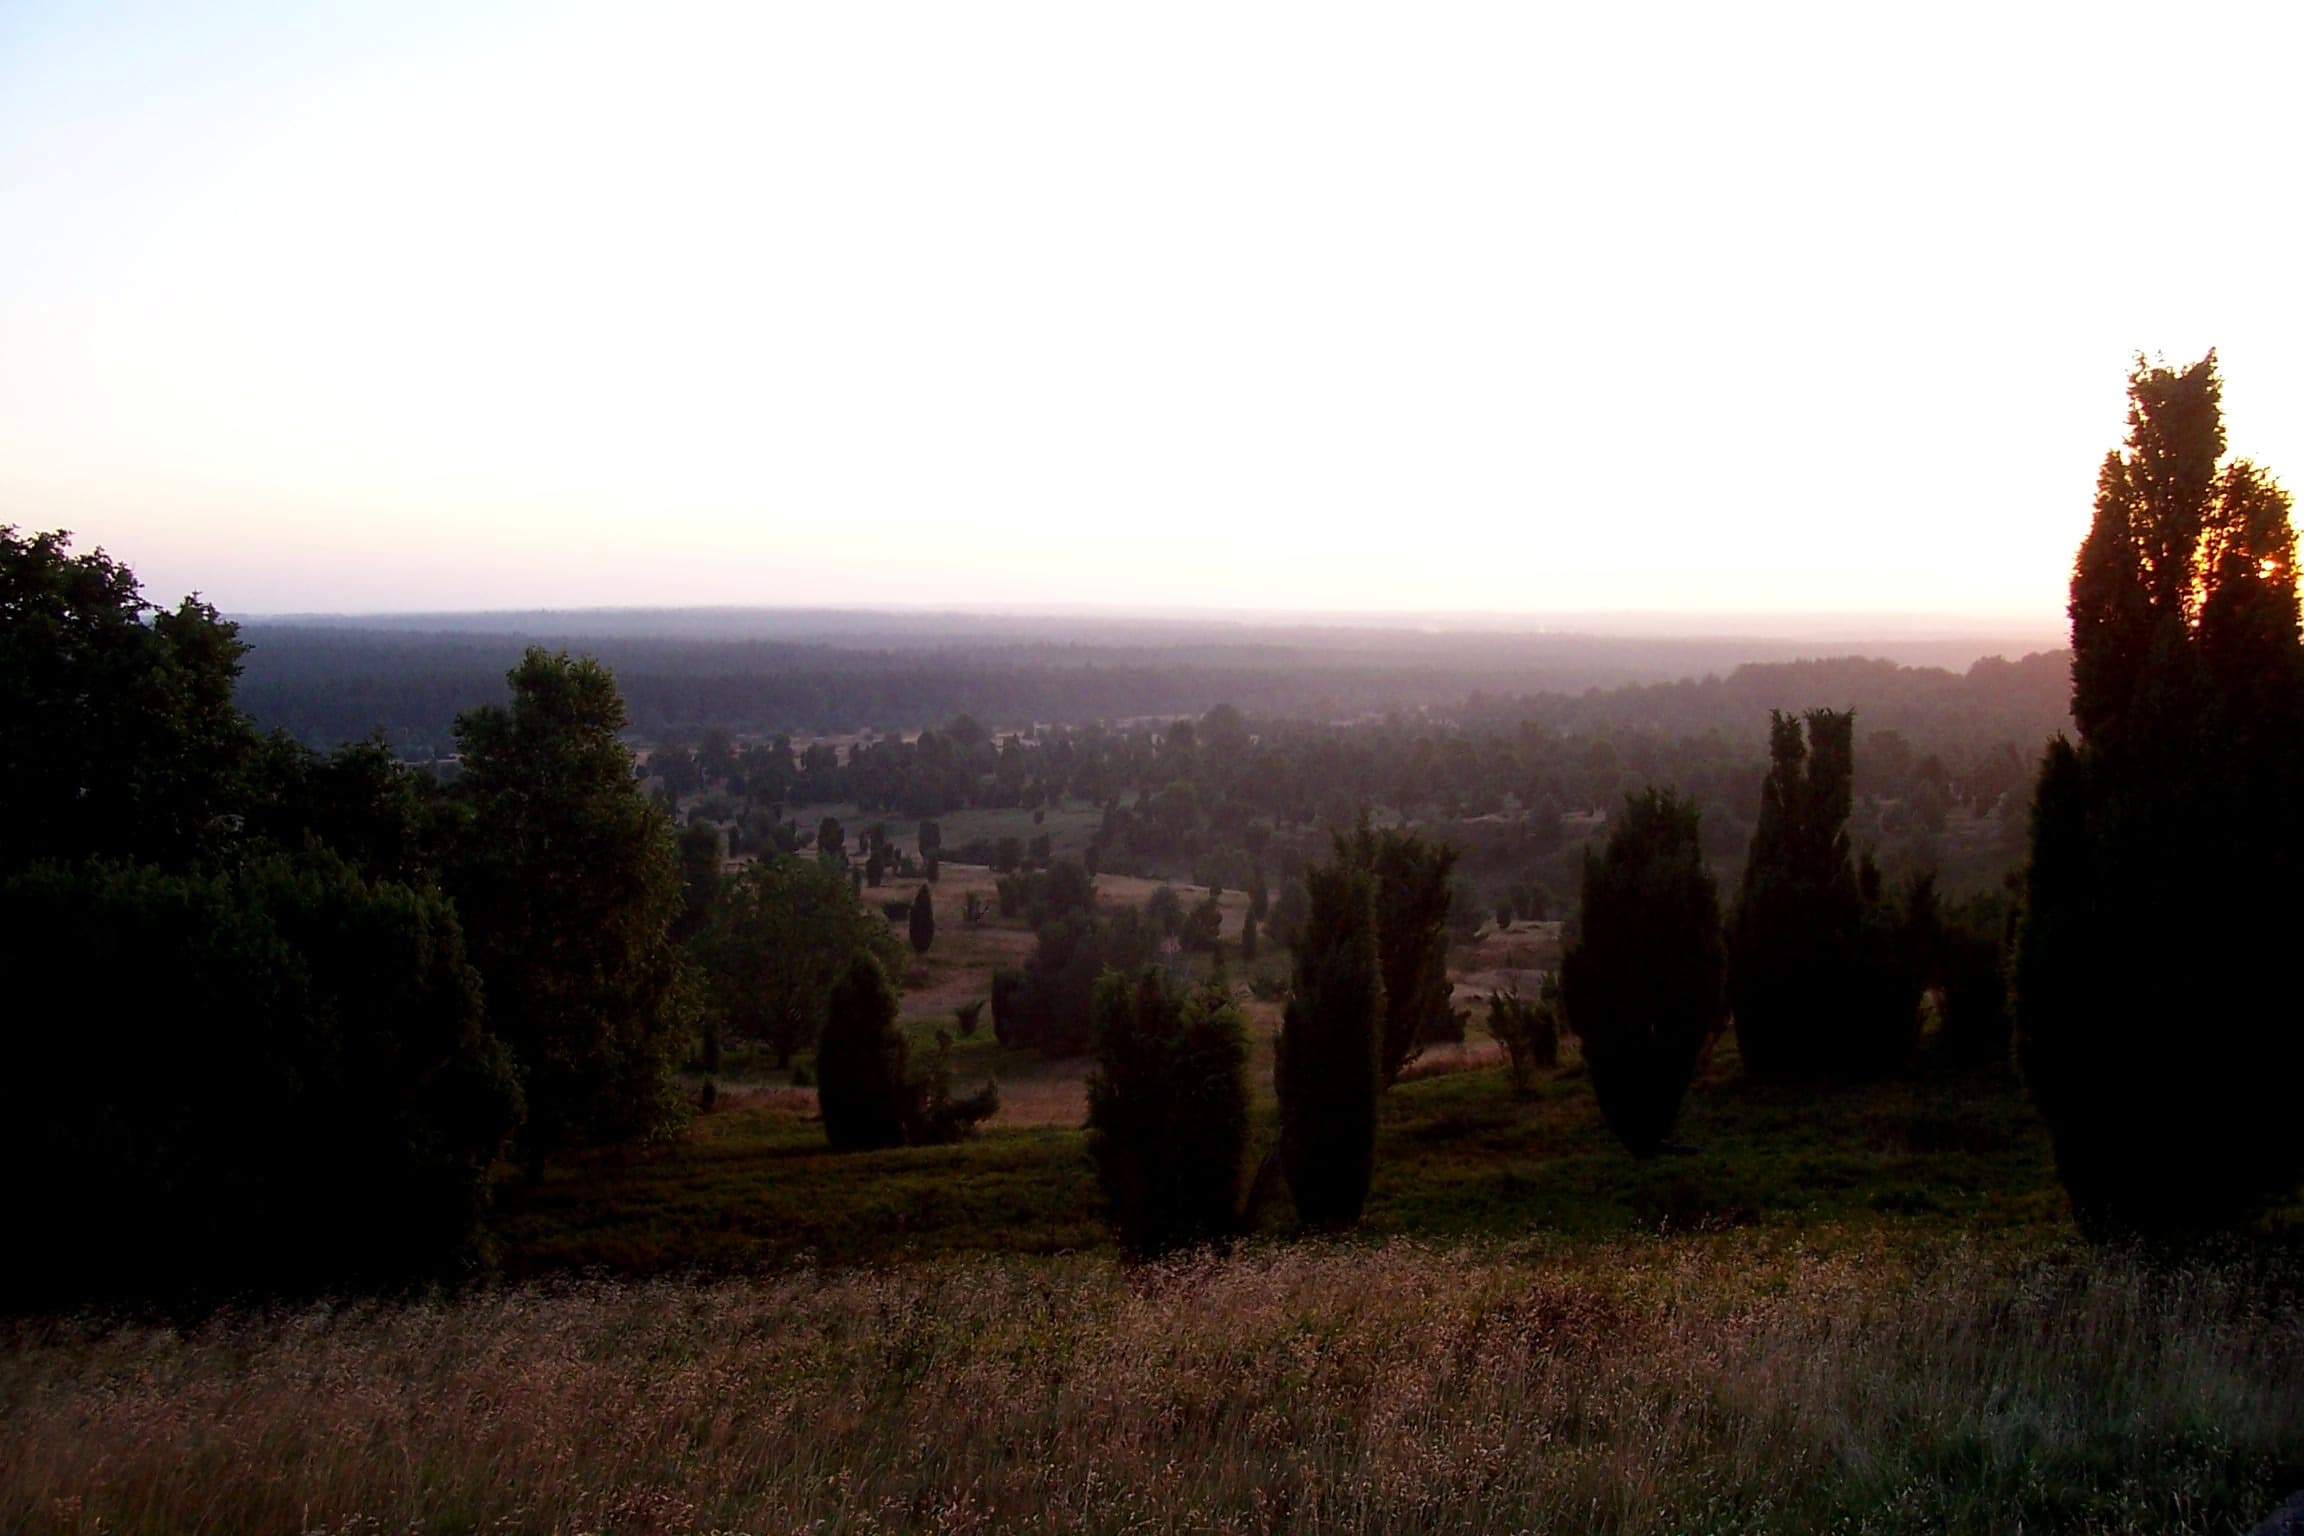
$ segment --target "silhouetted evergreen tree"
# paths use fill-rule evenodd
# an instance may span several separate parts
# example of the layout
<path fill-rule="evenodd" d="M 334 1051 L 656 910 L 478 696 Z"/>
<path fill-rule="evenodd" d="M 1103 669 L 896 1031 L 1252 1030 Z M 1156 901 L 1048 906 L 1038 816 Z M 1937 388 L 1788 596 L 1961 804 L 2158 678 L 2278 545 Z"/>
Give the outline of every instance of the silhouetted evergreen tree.
<path fill-rule="evenodd" d="M 1003 1046 L 1021 1044 L 1023 998 L 1026 982 L 1025 974 L 1020 968 L 1003 966 L 995 969 L 991 976 L 989 998 L 996 1042 Z"/>
<path fill-rule="evenodd" d="M 2006 977 L 2015 908 L 2001 893 L 1985 893 L 1942 906 L 1933 930 L 1934 949 L 1932 973 L 1941 1012 L 1938 1050 L 1947 1065 L 1958 1067 L 1995 1067 L 2005 1070 L 2009 1064 L 2014 1023 Z"/>
<path fill-rule="evenodd" d="M 1332 863 L 1306 870 L 1307 915 L 1295 949 L 1294 990 L 1285 1008 L 1275 1055 L 1275 1081 L 1281 1113 L 1281 1164 L 1301 1221 L 1313 1227 L 1347 1227 L 1358 1220 L 1371 1182 L 1385 1004 L 1375 916 L 1376 878 L 1365 865 L 1342 855 Z"/>
<path fill-rule="evenodd" d="M 1626 798 L 1624 814 L 1612 829 L 1602 852 L 1585 852 L 1579 939 L 1561 963 L 1561 984 L 1566 1023 L 1578 1038 L 1605 1119 L 1636 1158 L 1652 1157 L 1666 1143 L 1696 1066 L 1724 1018 L 1725 959 L 1716 886 L 1702 859 L 1696 806 L 1670 792 L 1653 788 Z"/>
<path fill-rule="evenodd" d="M 1180 931 L 1180 939 L 1183 949 L 1196 952 L 1215 952 L 1220 944 L 1222 913 L 1220 901 L 1212 893 L 1191 908 Z"/>
<path fill-rule="evenodd" d="M 878 961 L 867 953 L 856 953 L 831 989 L 817 1055 L 817 1076 L 820 1111 L 828 1143 L 838 1151 L 866 1150 L 899 1145 L 904 1138 L 908 1095 L 908 1046 L 896 1023 L 898 999 Z"/>
<path fill-rule="evenodd" d="M 1877 870 L 1852 860 L 1846 825 L 1852 801 L 1853 715 L 1813 709 L 1801 717 L 1771 714 L 1771 764 L 1728 937 L 1728 993 L 1745 1068 L 1762 1076 L 1873 1075 L 1893 1069 L 1909 1055 L 1917 1026 L 1918 983 L 1907 967 L 1894 912 L 1881 895 Z"/>
<path fill-rule="evenodd" d="M 2214 354 L 2180 371 L 2139 361 L 2130 379 L 2128 441 L 2102 464 L 2092 526 L 2078 553 L 2071 585 L 2075 742 L 2058 739 L 2041 765 L 2015 974 L 2021 1066 L 2054 1137 L 2059 1171 L 2087 1232 L 2172 1240 L 2243 1223 L 2304 1179 L 2304 1139 L 2294 1130 L 2294 1087 L 2304 1074 L 2304 1032 L 2295 1021 L 2294 985 L 2279 961 L 2304 925 L 2304 650 L 2299 640 L 2294 536 L 2286 494 L 2246 461 L 2227 462 Z"/>
<path fill-rule="evenodd" d="M 1148 1256 L 1217 1239 L 1231 1232 L 1235 1219 L 1248 1132 L 1247 1033 L 1240 1012 L 1218 989 L 1202 987 L 1181 998 L 1170 992 L 1157 969 L 1146 967 L 1129 976 L 1109 970 L 1098 980 L 1094 1000 L 1096 1074 L 1089 1081 L 1089 1144 L 1119 1243 L 1129 1254 Z"/>
<path fill-rule="evenodd" d="M 908 927 L 910 944 L 916 954 L 925 955 L 933 945 L 935 934 L 935 924 L 930 893 L 927 885 L 921 885 L 910 908 Z"/>
<path fill-rule="evenodd" d="M 1336 838 L 1336 857 L 1358 864 L 1374 877 L 1374 909 L 1385 1002 L 1380 1059 L 1382 1081 L 1388 1086 L 1428 1040 L 1449 1037 L 1451 988 L 1446 963 L 1457 849 L 1396 828 L 1373 829 L 1364 814 L 1352 835 Z"/>

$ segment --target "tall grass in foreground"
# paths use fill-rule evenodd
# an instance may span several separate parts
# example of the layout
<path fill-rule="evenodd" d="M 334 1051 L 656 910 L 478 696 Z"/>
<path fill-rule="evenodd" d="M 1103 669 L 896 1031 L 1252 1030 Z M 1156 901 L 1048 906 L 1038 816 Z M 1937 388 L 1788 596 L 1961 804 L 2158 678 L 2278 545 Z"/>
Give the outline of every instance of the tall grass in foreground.
<path fill-rule="evenodd" d="M 1293 1247 L 1127 1272 L 1102 1261 L 950 1264 L 931 1269 L 506 1291 L 432 1305 L 371 1304 L 219 1319 L 193 1329 L 19 1325 L 0 1353 L 0 1530 L 37 1531 L 1183 1531 L 2207 1531 L 2247 1525 L 2304 1475 L 2304 1324 L 2295 1305 L 2230 1272 L 2154 1272 L 2059 1258 L 2006 1262 L 1684 1240 L 1584 1248 L 1561 1260 L 1411 1247 Z"/>

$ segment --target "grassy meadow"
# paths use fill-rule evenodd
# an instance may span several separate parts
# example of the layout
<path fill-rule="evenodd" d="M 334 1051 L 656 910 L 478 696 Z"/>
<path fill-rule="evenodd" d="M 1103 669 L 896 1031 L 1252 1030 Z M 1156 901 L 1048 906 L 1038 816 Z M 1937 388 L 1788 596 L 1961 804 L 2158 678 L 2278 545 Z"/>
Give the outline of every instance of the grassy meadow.
<path fill-rule="evenodd" d="M 0 1526 L 12 1531 L 1117 1532 L 2160 1532 L 2243 1530 L 2304 1474 L 2304 1334 L 2294 1301 L 2228 1271 L 2162 1271 L 1869 1237 L 1819 1251 L 1791 1233 L 1619 1238 L 1575 1246 L 1434 1247 L 1404 1240 L 1283 1244 L 1134 1271 L 1084 1257 L 773 1271 L 714 1281 L 576 1282 L 425 1304 L 375 1303 L 215 1318 L 193 1327 L 21 1328 L 0 1365 Z"/>
<path fill-rule="evenodd" d="M 1087 1066 L 994 1046 L 988 1021 L 953 1050 L 957 1082 L 1000 1080 L 1002 1112 L 970 1142 L 834 1156 L 792 1076 L 743 1059 L 675 1142 L 584 1156 L 499 1189 L 500 1283 L 424 1300 L 232 1310 L 186 1320 L 55 1319 L 14 1323 L 0 1371 L 0 1530 L 33 1532 L 1706 1531 L 2228 1531 L 2245 1529 L 2304 1480 L 2304 1310 L 2283 1266 L 2148 1268 L 2078 1246 L 2040 1125 L 2011 1074 L 1933 1075 L 1850 1089 L 1749 1084 L 1724 1040 L 1693 1088 L 1678 1132 L 1697 1152 L 1635 1164 L 1603 1125 L 1573 1049 L 1522 1096 L 1484 1036 L 1429 1053 L 1386 1097 L 1368 1219 L 1352 1239 L 1299 1238 L 1281 1196 L 1233 1252 L 1132 1269 L 1113 1257 L 1082 1132 Z M 936 945 L 907 978 L 904 1016 L 918 1050 L 1030 942 L 1019 923 L 958 916 L 987 871 L 945 866 Z M 1525 924 L 1458 950 L 1460 999 L 1528 977 L 1556 954 L 1556 930 Z M 1259 1152 L 1274 1134 L 1269 1054 L 1277 1007 L 1251 1003 Z M 1151 883 L 1104 878 L 1103 900 L 1142 901 Z M 1228 938 L 1246 903 L 1226 896 Z"/>

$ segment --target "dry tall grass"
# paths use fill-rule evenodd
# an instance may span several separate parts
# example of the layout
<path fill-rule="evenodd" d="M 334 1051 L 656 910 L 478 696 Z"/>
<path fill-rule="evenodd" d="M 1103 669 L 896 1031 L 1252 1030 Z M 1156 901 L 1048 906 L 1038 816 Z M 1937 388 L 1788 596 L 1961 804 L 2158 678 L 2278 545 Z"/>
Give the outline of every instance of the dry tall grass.
<path fill-rule="evenodd" d="M 431 1305 L 370 1304 L 217 1320 L 185 1332 L 142 1326 L 19 1328 L 0 1355 L 0 1527 L 14 1532 L 881 1531 L 2172 1531 L 2226 1529 L 2264 1511 L 2304 1468 L 2304 1330 L 2295 1307 L 2228 1273 L 1948 1256 L 1917 1270 L 1888 1251 L 1836 1255 L 1680 1240 L 1586 1249 L 1560 1260 L 1394 1247 L 1284 1248 L 1131 1273 L 1091 1260 L 500 1292 Z"/>

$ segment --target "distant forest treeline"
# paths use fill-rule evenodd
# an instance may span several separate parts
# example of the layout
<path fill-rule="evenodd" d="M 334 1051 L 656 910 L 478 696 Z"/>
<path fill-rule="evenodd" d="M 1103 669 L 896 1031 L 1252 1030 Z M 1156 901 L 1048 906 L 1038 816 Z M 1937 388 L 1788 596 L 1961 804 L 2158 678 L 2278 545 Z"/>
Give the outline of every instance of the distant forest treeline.
<path fill-rule="evenodd" d="M 1981 661 L 1964 673 L 1879 660 L 1796 660 L 1800 648 L 1786 641 L 1417 634 L 1387 631 L 1284 631 L 1267 638 L 1155 643 L 1141 635 L 1088 644 L 954 632 L 882 648 L 622 634 L 424 633 L 395 628 L 256 623 L 241 630 L 250 646 L 236 698 L 260 725 L 322 750 L 381 730 L 404 757 L 447 755 L 457 713 L 500 696 L 503 676 L 529 642 L 596 655 L 614 671 L 636 734 L 649 739 L 692 737 L 714 729 L 756 735 L 910 731 L 965 713 L 998 726 L 1194 715 L 1225 702 L 1253 717 L 1319 720 L 1434 707 L 1496 724 L 1534 720 L 1566 730 L 1630 729 L 1676 735 L 1714 731 L 1757 741 L 1771 707 L 1808 707 L 1823 698 L 1859 709 L 1866 727 L 2007 740 L 2029 752 L 2067 723 L 2068 660 L 2060 653 Z"/>

